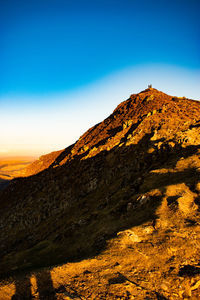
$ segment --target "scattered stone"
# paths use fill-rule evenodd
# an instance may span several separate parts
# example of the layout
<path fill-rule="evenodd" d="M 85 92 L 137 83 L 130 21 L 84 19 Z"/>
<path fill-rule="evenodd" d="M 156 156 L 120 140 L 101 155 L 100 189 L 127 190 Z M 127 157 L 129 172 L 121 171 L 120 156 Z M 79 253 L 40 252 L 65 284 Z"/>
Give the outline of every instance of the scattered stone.
<path fill-rule="evenodd" d="M 195 290 L 199 288 L 198 287 L 200 286 L 200 280 L 198 280 L 191 288 L 191 290 Z"/>
<path fill-rule="evenodd" d="M 126 280 L 123 276 L 117 275 L 118 276 L 109 279 L 108 282 L 109 285 L 114 284 L 120 284 L 125 282 Z"/>
<path fill-rule="evenodd" d="M 85 270 L 83 273 L 85 275 L 93 273 L 92 272 L 88 270 Z"/>
<path fill-rule="evenodd" d="M 194 276 L 198 274 L 200 274 L 200 266 L 186 265 L 182 267 L 181 267 L 179 271 L 179 276 L 183 277 L 186 276 L 190 277 Z"/>

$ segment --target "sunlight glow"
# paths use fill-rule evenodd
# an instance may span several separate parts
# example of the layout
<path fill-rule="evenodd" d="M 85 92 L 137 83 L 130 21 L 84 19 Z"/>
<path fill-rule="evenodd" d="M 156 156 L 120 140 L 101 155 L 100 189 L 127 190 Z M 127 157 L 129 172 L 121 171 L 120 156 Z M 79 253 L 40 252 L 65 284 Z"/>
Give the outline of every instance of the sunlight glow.
<path fill-rule="evenodd" d="M 177 67 L 165 65 L 149 65 L 125 69 L 118 72 L 73 92 L 60 93 L 49 95 L 27 95 L 25 99 L 24 96 L 16 95 L 6 99 L 0 97 L 1 107 L 1 128 L 5 128 L 0 132 L 1 148 L 0 155 L 41 155 L 53 151 L 62 149 L 75 142 L 85 131 L 111 114 L 117 105 L 128 98 L 130 94 L 137 93 L 146 88 L 148 84 L 152 84 L 154 88 L 175 96 L 183 96 L 199 100 L 200 98 L 200 71 L 190 71 Z"/>

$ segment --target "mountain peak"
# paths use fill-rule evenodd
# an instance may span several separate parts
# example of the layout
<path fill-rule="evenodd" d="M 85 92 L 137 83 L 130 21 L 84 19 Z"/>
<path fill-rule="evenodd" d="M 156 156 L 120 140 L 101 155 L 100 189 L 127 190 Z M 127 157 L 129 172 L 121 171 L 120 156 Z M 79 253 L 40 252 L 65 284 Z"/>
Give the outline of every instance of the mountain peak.
<path fill-rule="evenodd" d="M 154 92 L 154 91 L 158 91 L 158 90 L 152 87 L 150 87 L 146 88 L 146 89 L 141 91 L 140 93 L 151 91 Z"/>
<path fill-rule="evenodd" d="M 197 115 L 192 108 L 191 110 L 191 114 L 188 118 L 187 114 L 190 110 L 192 100 L 168 95 L 152 87 L 148 87 L 148 88 L 136 94 L 132 94 L 129 98 L 118 105 L 111 115 L 100 123 L 94 126 L 84 133 L 75 144 L 63 150 L 48 154 L 44 156 L 24 170 L 23 176 L 28 176 L 39 172 L 51 166 L 53 167 L 65 164 L 68 161 L 74 159 L 74 157 L 80 156 L 85 159 L 93 156 L 105 150 L 110 149 L 119 144 L 121 140 L 127 139 L 125 130 L 126 124 L 133 124 L 130 127 L 129 142 L 131 142 L 130 136 L 134 130 L 130 128 L 135 128 L 135 139 L 137 135 L 136 128 L 140 128 L 141 132 L 145 133 L 147 128 L 151 132 L 153 125 L 155 129 L 165 122 L 167 123 L 172 115 L 182 124 L 183 120 L 187 121 L 190 118 L 197 119 Z M 176 132 L 176 126 L 170 121 L 171 126 Z M 200 106 L 197 102 L 194 106 Z"/>
<path fill-rule="evenodd" d="M 165 93 L 155 88 L 151 88 L 153 87 L 149 88 L 149 86 L 147 89 L 143 90 L 142 91 L 138 93 L 138 95 L 143 94 L 149 94 L 147 95 L 153 94 L 151 95 L 155 94 L 153 95 L 160 95 L 158 94 L 162 95 L 165 94 Z"/>

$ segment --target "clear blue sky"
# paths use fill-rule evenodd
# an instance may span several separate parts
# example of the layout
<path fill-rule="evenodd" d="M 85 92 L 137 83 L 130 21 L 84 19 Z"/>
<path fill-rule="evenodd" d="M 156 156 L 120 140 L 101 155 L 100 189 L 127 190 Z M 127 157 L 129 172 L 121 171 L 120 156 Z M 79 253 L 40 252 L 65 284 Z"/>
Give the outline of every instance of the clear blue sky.
<path fill-rule="evenodd" d="M 181 71 L 191 73 L 192 83 L 183 93 L 189 97 L 196 88 L 198 94 L 197 82 L 199 78 L 200 62 L 200 0 L 194 0 L 76 0 L 23 0 L 0 0 L 0 105 L 3 109 L 4 117 L 14 107 L 24 110 L 28 102 L 35 111 L 39 110 L 49 103 L 55 107 L 58 99 L 61 94 L 64 100 L 70 105 L 75 98 L 68 96 L 93 85 L 98 82 L 115 75 L 128 69 L 149 66 L 156 72 L 154 66 L 168 66 L 166 72 L 163 67 L 162 74 L 168 74 L 166 78 L 170 78 L 170 71 L 180 68 L 177 76 L 181 76 Z M 182 86 L 187 86 L 188 75 L 173 88 L 175 92 Z M 154 79 L 149 76 L 148 82 L 142 80 L 140 75 L 140 85 L 144 87 Z M 136 87 L 133 80 L 132 89 L 133 94 Z M 161 89 L 162 85 L 154 87 Z M 117 86 L 112 88 L 117 90 Z"/>

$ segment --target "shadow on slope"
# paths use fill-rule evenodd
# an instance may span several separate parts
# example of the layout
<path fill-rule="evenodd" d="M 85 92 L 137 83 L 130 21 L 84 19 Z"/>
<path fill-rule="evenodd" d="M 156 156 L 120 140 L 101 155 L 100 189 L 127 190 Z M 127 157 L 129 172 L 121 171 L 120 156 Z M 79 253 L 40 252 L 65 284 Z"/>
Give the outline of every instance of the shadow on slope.
<path fill-rule="evenodd" d="M 11 180 L 1 179 L 0 177 L 0 190 L 1 190 L 7 187 L 10 181 Z"/>
<path fill-rule="evenodd" d="M 24 270 L 53 265 L 92 257 L 98 254 L 105 248 L 107 241 L 115 236 L 118 231 L 141 225 L 148 222 L 155 224 L 157 217 L 156 211 L 165 195 L 166 187 L 172 184 L 184 183 L 190 188 L 200 180 L 200 173 L 194 168 L 188 168 L 181 172 L 151 173 L 152 170 L 167 167 L 174 168 L 178 160 L 182 157 L 186 158 L 198 152 L 200 146 L 190 146 L 183 148 L 178 144 L 171 148 L 165 143 L 160 149 L 156 148 L 157 141 L 151 141 L 154 132 L 145 135 L 137 145 L 115 147 L 109 151 L 103 151 L 97 155 L 84 160 L 80 160 L 80 155 L 76 157 L 66 165 L 56 169 L 49 169 L 29 178 L 18 180 L 11 191 L 7 191 L 4 196 L 8 193 L 11 198 L 15 196 L 20 192 L 21 199 L 25 199 L 24 207 L 32 208 L 29 221 L 27 214 L 29 210 L 25 210 L 23 220 L 18 221 L 18 228 L 14 228 L 15 231 L 7 232 L 1 257 L 1 277 Z M 155 147 L 155 152 L 149 153 L 149 147 Z M 37 220 L 34 219 L 34 209 L 36 210 Z M 27 198 L 31 193 L 32 201 Z M 157 189 L 159 193 L 150 192 Z M 176 199 L 168 199 L 174 203 Z M 14 198 L 11 205 L 15 206 Z"/>
<path fill-rule="evenodd" d="M 56 291 L 54 289 L 52 281 L 50 272 L 48 271 L 44 271 L 41 273 L 38 272 L 35 276 L 37 286 L 37 290 L 35 291 L 38 296 L 40 300 L 44 300 L 46 299 L 53 300 L 57 299 L 56 295 Z M 32 286 L 28 273 L 26 276 L 20 277 L 14 280 L 15 288 L 15 293 L 12 297 L 11 300 L 25 300 L 36 298 L 32 296 L 31 286 Z"/>

